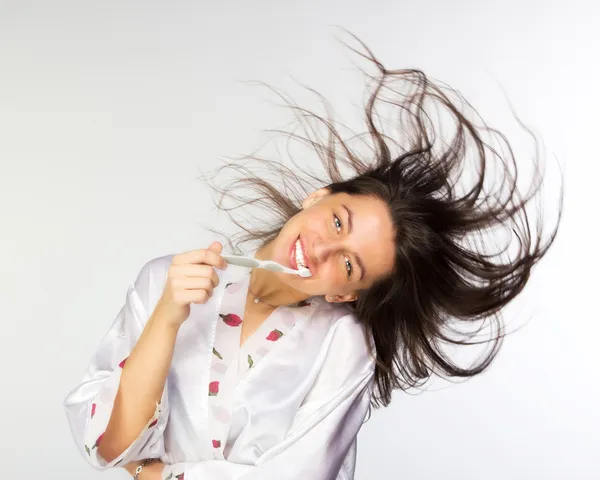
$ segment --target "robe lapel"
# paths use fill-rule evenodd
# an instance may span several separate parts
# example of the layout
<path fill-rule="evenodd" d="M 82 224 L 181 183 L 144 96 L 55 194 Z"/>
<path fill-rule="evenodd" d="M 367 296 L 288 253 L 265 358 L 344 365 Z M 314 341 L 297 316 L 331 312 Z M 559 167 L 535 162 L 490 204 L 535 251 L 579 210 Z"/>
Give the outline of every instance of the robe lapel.
<path fill-rule="evenodd" d="M 246 341 L 241 348 L 238 363 L 238 373 L 237 377 L 238 383 L 244 380 L 251 370 L 255 368 L 268 354 L 274 348 L 281 342 L 285 342 L 287 335 L 296 324 L 300 318 L 312 314 L 314 302 L 302 302 L 296 307 L 280 307 L 276 309 Z"/>
<path fill-rule="evenodd" d="M 213 345 L 209 385 L 206 393 L 208 396 L 209 434 L 214 459 L 224 460 L 223 450 L 230 430 L 233 403 L 237 381 L 240 338 L 249 280 L 248 269 L 229 265 L 224 292 L 216 321 L 215 339 Z"/>

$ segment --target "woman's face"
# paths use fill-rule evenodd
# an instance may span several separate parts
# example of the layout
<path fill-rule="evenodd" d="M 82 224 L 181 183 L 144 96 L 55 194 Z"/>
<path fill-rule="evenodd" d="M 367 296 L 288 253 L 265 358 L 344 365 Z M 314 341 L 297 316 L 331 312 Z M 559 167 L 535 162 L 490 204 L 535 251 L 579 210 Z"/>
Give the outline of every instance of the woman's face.
<path fill-rule="evenodd" d="M 278 274 L 279 280 L 303 294 L 334 296 L 334 301 L 351 301 L 355 299 L 359 290 L 368 288 L 379 278 L 391 273 L 394 263 L 394 229 L 387 205 L 377 198 L 363 195 L 331 194 L 325 188 L 315 192 L 303 202 L 303 209 L 286 223 L 274 241 L 269 244 L 265 252 L 269 258 L 291 268 L 299 268 L 302 264 L 310 269 L 312 276 L 306 279 L 295 275 Z"/>

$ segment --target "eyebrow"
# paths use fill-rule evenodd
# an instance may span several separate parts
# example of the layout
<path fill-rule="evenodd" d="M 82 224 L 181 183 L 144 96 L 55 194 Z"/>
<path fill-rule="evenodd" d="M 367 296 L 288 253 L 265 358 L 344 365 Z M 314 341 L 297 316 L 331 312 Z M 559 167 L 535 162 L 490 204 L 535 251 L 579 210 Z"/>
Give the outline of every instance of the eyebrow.
<path fill-rule="evenodd" d="M 343 209 L 345 210 L 348 218 L 348 230 L 349 234 L 351 234 L 353 230 L 353 215 L 351 211 L 346 205 L 342 204 Z M 360 282 L 364 279 L 366 273 L 365 270 L 364 265 L 359 255 L 356 252 L 355 256 L 356 260 L 361 271 Z"/>

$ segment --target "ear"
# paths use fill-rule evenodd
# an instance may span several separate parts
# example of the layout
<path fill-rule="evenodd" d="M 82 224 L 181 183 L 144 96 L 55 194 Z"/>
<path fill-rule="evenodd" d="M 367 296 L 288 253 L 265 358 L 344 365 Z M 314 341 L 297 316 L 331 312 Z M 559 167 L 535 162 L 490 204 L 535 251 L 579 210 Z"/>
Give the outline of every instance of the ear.
<path fill-rule="evenodd" d="M 358 299 L 358 292 L 352 292 L 354 293 L 350 293 L 339 295 L 325 295 L 325 300 L 330 303 L 339 303 L 352 302 Z"/>
<path fill-rule="evenodd" d="M 330 190 L 326 188 L 322 188 L 317 190 L 312 193 L 307 197 L 306 197 L 302 203 L 302 209 L 306 209 L 312 206 L 320 201 L 321 199 L 330 194 Z"/>

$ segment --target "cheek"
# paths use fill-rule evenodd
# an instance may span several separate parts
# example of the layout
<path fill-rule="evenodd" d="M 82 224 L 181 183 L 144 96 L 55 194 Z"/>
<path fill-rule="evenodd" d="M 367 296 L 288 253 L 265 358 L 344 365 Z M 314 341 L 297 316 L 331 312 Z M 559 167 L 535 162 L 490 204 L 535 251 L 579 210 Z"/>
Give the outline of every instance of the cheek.
<path fill-rule="evenodd" d="M 347 283 L 346 277 L 340 264 L 340 260 L 336 257 L 331 259 L 325 264 L 321 266 L 320 275 L 320 279 L 324 286 L 338 289 L 343 286 Z"/>
<path fill-rule="evenodd" d="M 295 236 L 299 233 L 322 236 L 328 235 L 327 224 L 324 220 L 322 215 L 320 215 L 316 212 L 308 210 L 309 211 L 303 211 L 299 213 L 285 224 L 282 230 L 283 236 Z"/>
<path fill-rule="evenodd" d="M 305 229 L 310 230 L 322 236 L 330 234 L 333 229 L 333 219 L 331 211 L 329 208 L 315 208 L 303 212 L 301 220 L 302 225 Z"/>
<path fill-rule="evenodd" d="M 339 266 L 336 268 L 334 261 L 333 263 L 322 266 L 318 278 L 312 279 L 302 280 L 295 277 L 293 278 L 286 276 L 281 278 L 283 282 L 301 291 L 311 294 L 317 294 L 321 295 L 329 293 L 345 293 L 341 290 L 348 284 Z"/>

